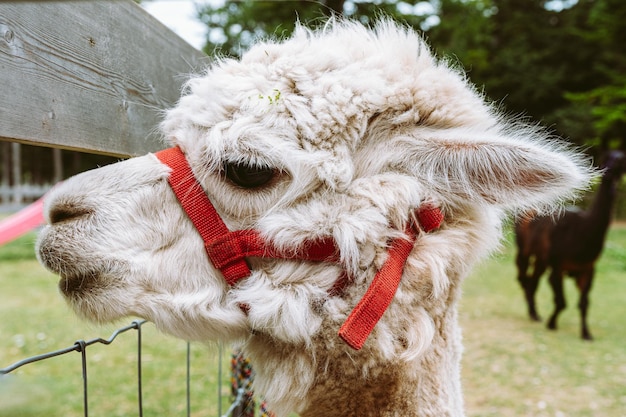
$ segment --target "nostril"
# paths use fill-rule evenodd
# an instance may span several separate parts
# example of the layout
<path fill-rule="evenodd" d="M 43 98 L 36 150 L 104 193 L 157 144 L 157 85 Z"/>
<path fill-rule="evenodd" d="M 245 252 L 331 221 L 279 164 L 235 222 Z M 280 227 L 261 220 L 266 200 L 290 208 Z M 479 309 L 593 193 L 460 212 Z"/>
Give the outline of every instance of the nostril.
<path fill-rule="evenodd" d="M 50 224 L 53 224 L 74 219 L 84 216 L 91 213 L 91 211 L 83 207 L 78 206 L 71 204 L 61 204 L 50 208 L 49 214 Z"/>

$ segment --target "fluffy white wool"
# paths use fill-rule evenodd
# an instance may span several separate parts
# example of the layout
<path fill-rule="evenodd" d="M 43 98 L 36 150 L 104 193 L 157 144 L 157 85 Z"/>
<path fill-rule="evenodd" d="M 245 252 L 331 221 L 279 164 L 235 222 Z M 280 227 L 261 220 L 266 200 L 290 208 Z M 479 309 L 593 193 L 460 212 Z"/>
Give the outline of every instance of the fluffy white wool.
<path fill-rule="evenodd" d="M 168 170 L 152 154 L 74 177 L 52 193 L 47 202 L 48 211 L 75 210 L 82 214 L 47 227 L 39 239 L 39 255 L 43 263 L 66 278 L 66 296 L 80 315 L 102 322 L 133 314 L 153 320 L 161 329 L 186 339 L 241 341 L 255 362 L 258 388 L 279 417 L 295 410 L 304 415 L 462 416 L 459 368 L 461 346 L 455 311 L 461 283 L 474 263 L 497 247 L 502 221 L 509 212 L 530 208 L 544 209 L 572 197 L 586 185 L 591 173 L 582 157 L 538 128 L 502 118 L 468 82 L 463 74 L 434 57 L 416 32 L 383 20 L 371 30 L 355 22 L 335 21 L 316 32 L 299 27 L 289 40 L 259 42 L 239 60 L 217 60 L 204 74 L 190 79 L 179 104 L 168 112 L 161 129 L 169 142 L 182 148 L 197 178 L 230 229 L 255 228 L 278 246 L 297 252 L 307 240 L 332 235 L 340 250 L 341 264 L 249 259 L 254 273 L 230 289 L 207 260 L 201 241 L 167 185 Z M 394 299 L 361 351 L 354 352 L 337 337 L 338 330 L 386 259 L 389 240 L 401 234 L 414 209 L 427 201 L 440 206 L 446 217 L 440 230 L 419 236 Z M 239 187 L 224 176 L 223 167 L 230 162 L 270 167 L 276 172 L 269 184 L 252 190 Z M 344 269 L 353 279 L 342 295 L 330 296 L 328 292 Z M 83 277 L 82 287 L 69 291 L 75 277 Z M 247 315 L 238 307 L 243 303 L 250 307 Z"/>

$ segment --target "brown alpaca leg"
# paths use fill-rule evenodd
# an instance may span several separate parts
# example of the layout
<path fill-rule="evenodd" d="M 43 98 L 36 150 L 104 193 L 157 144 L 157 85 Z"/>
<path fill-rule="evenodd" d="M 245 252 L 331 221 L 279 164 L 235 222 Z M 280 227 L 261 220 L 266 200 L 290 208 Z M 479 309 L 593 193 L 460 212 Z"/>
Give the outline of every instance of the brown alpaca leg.
<path fill-rule="evenodd" d="M 534 282 L 533 280 L 536 274 L 536 266 L 532 277 L 528 277 L 528 270 L 530 257 L 520 249 L 518 252 L 516 259 L 516 263 L 518 270 L 518 275 L 517 279 L 524 292 L 528 310 L 529 317 L 533 320 L 539 321 L 540 319 L 537 313 L 535 305 L 534 295 L 537 289 L 538 279 Z"/>
<path fill-rule="evenodd" d="M 553 291 L 555 308 L 553 313 L 548 322 L 547 328 L 554 330 L 557 329 L 557 319 L 560 312 L 566 308 L 566 301 L 564 296 L 563 287 L 563 272 L 559 265 L 554 265 L 552 269 L 549 279 L 550 284 Z"/>
<path fill-rule="evenodd" d="M 577 278 L 576 282 L 580 293 L 580 297 L 578 306 L 581 314 L 581 337 L 585 340 L 594 340 L 588 328 L 587 319 L 587 313 L 589 305 L 589 293 L 591 289 L 594 274 L 594 270 L 593 266 L 591 266 L 581 273 Z"/>
<path fill-rule="evenodd" d="M 525 289 L 527 302 L 529 311 L 529 315 L 533 320 L 538 321 L 542 321 L 536 309 L 535 296 L 538 286 L 541 277 L 547 268 L 547 264 L 543 260 L 538 257 L 535 257 L 534 267 L 532 275 L 528 278 Z"/>

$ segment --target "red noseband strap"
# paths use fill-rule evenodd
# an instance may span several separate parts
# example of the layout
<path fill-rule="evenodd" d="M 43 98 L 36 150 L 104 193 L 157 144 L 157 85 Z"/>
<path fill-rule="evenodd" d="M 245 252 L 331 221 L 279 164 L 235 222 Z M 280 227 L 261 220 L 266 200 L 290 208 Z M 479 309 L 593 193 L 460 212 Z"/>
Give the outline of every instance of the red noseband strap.
<path fill-rule="evenodd" d="M 230 231 L 222 220 L 202 188 L 195 178 L 183 153 L 177 146 L 156 153 L 157 158 L 172 169 L 169 178 L 169 183 L 182 206 L 204 241 L 207 254 L 215 268 L 219 269 L 229 285 L 233 285 L 239 280 L 249 276 L 251 272 L 245 258 L 254 257 L 275 258 L 337 263 L 340 257 L 332 237 L 308 242 L 299 250 L 279 251 L 271 242 L 267 242 L 254 230 L 244 230 Z M 410 223 L 405 230 L 407 237 L 394 239 L 391 243 L 387 261 L 376 275 L 366 293 L 341 327 L 338 335 L 354 349 L 360 349 L 378 321 L 382 316 L 393 299 L 401 278 L 405 263 L 412 249 L 420 229 L 426 232 L 439 228 L 443 218 L 441 211 L 437 207 L 425 206 L 415 210 L 417 225 Z M 343 279 L 342 284 L 333 286 L 333 291 L 337 291 L 349 281 Z"/>

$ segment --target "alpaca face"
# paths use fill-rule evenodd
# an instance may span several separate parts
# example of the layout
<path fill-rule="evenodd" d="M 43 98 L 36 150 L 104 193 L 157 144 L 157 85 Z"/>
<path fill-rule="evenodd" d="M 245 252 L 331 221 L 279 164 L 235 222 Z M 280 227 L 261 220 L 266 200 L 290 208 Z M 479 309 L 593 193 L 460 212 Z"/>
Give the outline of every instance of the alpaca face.
<path fill-rule="evenodd" d="M 499 223 L 506 209 L 538 208 L 572 195 L 572 191 L 585 185 L 589 174 L 579 158 L 532 127 L 504 122 L 467 83 L 464 77 L 435 60 L 417 35 L 385 22 L 373 32 L 353 23 L 339 23 L 321 33 L 309 33 L 301 29 L 287 42 L 257 44 L 239 61 L 219 61 L 202 76 L 190 80 L 179 104 L 169 112 L 161 127 L 168 141 L 182 149 L 197 179 L 230 230 L 253 228 L 281 248 L 300 248 L 305 241 L 331 235 L 340 251 L 340 264 L 248 258 L 253 274 L 230 289 L 207 259 L 201 240 L 167 185 L 168 168 L 150 154 L 76 176 L 52 191 L 46 202 L 48 222 L 39 239 L 38 252 L 42 264 L 61 276 L 60 290 L 79 314 L 94 321 L 110 321 L 130 314 L 147 318 L 169 333 L 189 339 L 242 339 L 251 333 L 264 333 L 286 343 L 309 344 L 325 327 L 339 327 L 386 258 L 388 241 L 402 233 L 412 211 L 426 201 L 439 205 L 446 215 L 444 227 L 432 236 L 420 236 L 409 261 L 410 278 L 404 278 L 390 313 L 384 317 L 373 344 L 392 353 L 411 345 L 425 346 L 428 342 L 410 334 L 412 321 L 419 316 L 424 335 L 434 335 L 431 313 L 446 303 L 451 272 L 463 274 L 467 264 L 496 245 Z M 344 270 L 353 280 L 344 293 L 333 297 L 329 292 Z M 394 332 L 394 338 L 385 337 L 383 331 Z"/>
<path fill-rule="evenodd" d="M 152 154 L 91 171 L 70 179 L 52 192 L 47 200 L 49 226 L 40 233 L 38 255 L 43 264 L 61 276 L 59 289 L 79 315 L 98 322 L 107 322 L 129 315 L 150 317 L 172 333 L 181 337 L 199 339 L 202 329 L 195 328 L 189 323 L 200 316 L 213 319 L 204 322 L 217 336 L 236 335 L 245 328 L 243 312 L 236 306 L 228 304 L 224 299 L 226 285 L 220 279 L 209 279 L 214 272 L 206 262 L 196 262 L 205 256 L 201 240 L 181 210 L 167 183 L 168 169 L 157 161 Z"/>

